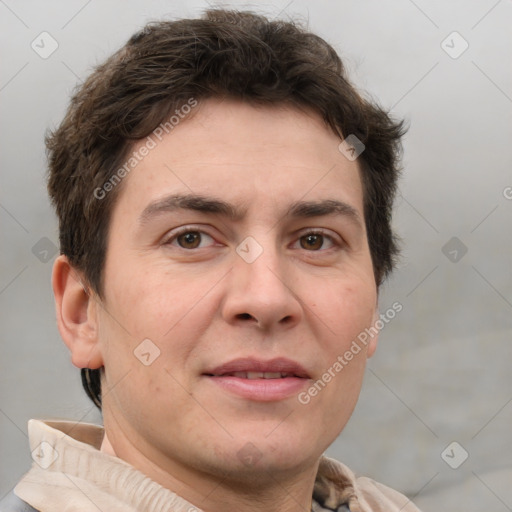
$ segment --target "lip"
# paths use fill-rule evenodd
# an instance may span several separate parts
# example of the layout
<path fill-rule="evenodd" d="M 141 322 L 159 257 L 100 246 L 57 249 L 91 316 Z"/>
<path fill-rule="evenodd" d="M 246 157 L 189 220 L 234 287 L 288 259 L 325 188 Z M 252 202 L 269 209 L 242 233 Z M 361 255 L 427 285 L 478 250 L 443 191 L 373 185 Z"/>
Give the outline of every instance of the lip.
<path fill-rule="evenodd" d="M 250 400 L 259 401 L 276 401 L 283 400 L 297 394 L 307 386 L 310 376 L 301 364 L 286 358 L 277 358 L 270 360 L 264 360 L 253 358 L 239 358 L 203 372 L 203 377 L 205 377 L 228 392 Z M 279 378 L 254 378 L 248 379 L 232 374 L 251 372 L 288 374 Z"/>
<path fill-rule="evenodd" d="M 203 372 L 204 375 L 221 376 L 229 373 L 242 372 L 264 372 L 275 373 L 279 372 L 292 374 L 297 377 L 310 379 L 309 375 L 302 365 L 290 359 L 282 357 L 272 359 L 267 361 L 260 359 L 248 357 L 249 358 L 238 358 Z"/>

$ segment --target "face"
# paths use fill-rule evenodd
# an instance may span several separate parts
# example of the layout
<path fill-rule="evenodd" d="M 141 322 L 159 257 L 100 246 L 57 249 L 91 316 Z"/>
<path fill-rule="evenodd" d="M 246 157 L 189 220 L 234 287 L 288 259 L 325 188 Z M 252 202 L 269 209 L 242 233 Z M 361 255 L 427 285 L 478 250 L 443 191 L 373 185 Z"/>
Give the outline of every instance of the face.
<path fill-rule="evenodd" d="M 373 323 L 376 304 L 376 288 L 363 217 L 363 193 L 357 162 L 348 161 L 338 150 L 339 140 L 317 116 L 287 107 L 255 107 L 233 101 L 208 100 L 156 144 L 126 178 L 112 214 L 104 278 L 104 306 L 98 309 L 99 339 L 105 372 L 103 405 L 105 426 L 112 443 L 120 449 L 129 445 L 170 473 L 178 468 L 252 479 L 260 471 L 286 471 L 314 464 L 347 423 L 359 394 L 366 358 L 375 349 L 373 340 L 348 362 L 344 356 L 358 335 Z"/>

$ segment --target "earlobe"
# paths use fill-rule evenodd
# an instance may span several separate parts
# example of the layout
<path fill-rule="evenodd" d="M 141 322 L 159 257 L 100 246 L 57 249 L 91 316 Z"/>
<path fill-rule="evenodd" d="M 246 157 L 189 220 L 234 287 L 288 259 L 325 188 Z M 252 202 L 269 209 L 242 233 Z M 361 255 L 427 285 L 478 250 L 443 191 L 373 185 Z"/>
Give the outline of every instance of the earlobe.
<path fill-rule="evenodd" d="M 56 260 L 53 267 L 52 283 L 55 299 L 58 329 L 71 354 L 72 363 L 79 368 L 87 368 L 96 369 L 104 366 L 100 348 L 98 333 L 98 305 L 94 299 L 92 291 L 88 291 L 80 274 L 70 264 L 66 256 L 60 255 Z"/>
<path fill-rule="evenodd" d="M 369 358 L 373 356 L 376 350 L 378 342 L 379 334 L 379 332 L 378 332 L 372 336 L 368 344 L 367 351 L 367 357 Z M 372 327 L 375 328 L 380 317 L 379 313 L 378 308 L 376 308 L 372 322 Z"/>
<path fill-rule="evenodd" d="M 378 334 L 371 339 L 368 345 L 367 353 L 367 357 L 369 358 L 373 356 L 376 350 L 378 342 Z"/>

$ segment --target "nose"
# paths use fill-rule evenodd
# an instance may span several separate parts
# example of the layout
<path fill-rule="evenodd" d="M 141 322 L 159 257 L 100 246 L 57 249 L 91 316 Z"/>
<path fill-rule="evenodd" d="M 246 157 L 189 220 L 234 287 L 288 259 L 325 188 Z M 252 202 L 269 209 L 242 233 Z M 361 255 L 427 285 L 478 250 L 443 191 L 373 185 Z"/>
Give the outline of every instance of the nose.
<path fill-rule="evenodd" d="M 262 253 L 256 260 L 249 262 L 245 260 L 237 254 L 234 255 L 235 261 L 232 269 L 228 276 L 227 289 L 222 306 L 222 316 L 230 325 L 251 326 L 257 327 L 267 332 L 278 329 L 288 329 L 298 324 L 302 318 L 303 312 L 302 304 L 294 288 L 292 277 L 293 269 L 287 266 L 276 250 L 264 249 Z"/>

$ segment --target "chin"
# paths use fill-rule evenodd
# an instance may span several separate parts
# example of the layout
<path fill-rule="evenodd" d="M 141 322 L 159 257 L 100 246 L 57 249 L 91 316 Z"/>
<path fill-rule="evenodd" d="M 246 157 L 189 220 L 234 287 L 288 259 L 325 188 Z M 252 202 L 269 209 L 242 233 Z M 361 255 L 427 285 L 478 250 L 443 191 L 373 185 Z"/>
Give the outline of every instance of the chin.
<path fill-rule="evenodd" d="M 256 474 L 268 475 L 269 471 L 275 477 L 280 474 L 285 475 L 291 472 L 295 473 L 315 464 L 323 453 L 325 443 L 309 434 L 300 435 L 300 430 L 289 427 L 276 427 L 274 423 L 274 430 L 253 428 L 251 433 L 246 431 L 245 435 L 237 435 L 224 446 L 217 447 L 215 455 L 218 463 L 224 466 L 224 470 L 230 473 L 236 478 L 254 478 Z M 314 434 L 318 435 L 318 428 Z"/>

